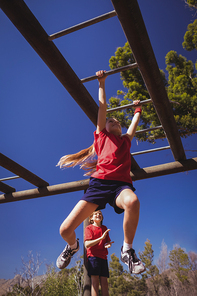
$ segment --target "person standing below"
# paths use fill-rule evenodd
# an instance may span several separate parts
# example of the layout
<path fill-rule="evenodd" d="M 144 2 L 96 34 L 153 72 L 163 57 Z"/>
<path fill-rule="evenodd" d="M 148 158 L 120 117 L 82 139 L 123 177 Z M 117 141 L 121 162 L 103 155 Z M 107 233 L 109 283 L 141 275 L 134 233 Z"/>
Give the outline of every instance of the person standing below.
<path fill-rule="evenodd" d="M 139 100 L 133 101 L 135 110 L 132 121 L 126 133 L 123 136 L 121 126 L 118 120 L 114 118 L 108 118 L 106 121 L 107 109 L 105 86 L 105 80 L 106 78 L 105 71 L 101 70 L 96 73 L 99 83 L 99 106 L 97 122 L 97 128 L 94 134 L 94 143 L 89 147 L 75 154 L 67 155 L 62 157 L 58 164 L 61 168 L 79 165 L 89 173 L 85 173 L 90 176 L 89 188 L 60 226 L 60 233 L 62 237 L 67 243 L 66 247 L 57 259 L 56 264 L 58 268 L 63 269 L 70 263 L 72 257 L 79 249 L 79 243 L 76 237 L 75 230 L 93 211 L 104 209 L 108 202 L 118 214 L 124 213 L 123 226 L 124 240 L 120 255 L 121 261 L 128 265 L 129 271 L 133 274 L 139 274 L 145 271 L 145 267 L 142 262 L 138 259 L 133 248 L 133 242 L 137 227 L 139 218 L 140 203 L 136 194 L 134 193 L 135 189 L 132 184 L 132 180 L 130 175 L 131 163 L 131 157 L 130 152 L 131 142 L 135 134 L 140 119 L 141 107 Z M 98 159 L 93 162 L 92 157 L 97 154 Z M 79 126 L 79 133 L 81 131 Z"/>
<path fill-rule="evenodd" d="M 112 243 L 109 236 L 109 230 L 106 226 L 102 225 L 103 216 L 100 210 L 92 213 L 89 218 L 90 225 L 85 228 L 84 243 L 87 251 L 88 265 L 88 274 L 91 279 L 91 296 L 98 296 L 99 290 L 99 282 L 101 287 L 102 296 L 109 296 L 108 287 L 108 283 L 109 273 L 107 257 L 108 253 L 108 248 L 111 247 Z"/>

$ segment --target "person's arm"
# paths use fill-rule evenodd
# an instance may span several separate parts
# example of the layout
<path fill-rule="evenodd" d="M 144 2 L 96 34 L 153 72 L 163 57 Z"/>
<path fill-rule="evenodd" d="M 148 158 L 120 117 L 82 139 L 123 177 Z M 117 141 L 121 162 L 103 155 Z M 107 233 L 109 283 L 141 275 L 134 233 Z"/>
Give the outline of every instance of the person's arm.
<path fill-rule="evenodd" d="M 126 135 L 129 137 L 129 138 L 131 142 L 134 136 L 136 131 L 136 130 L 140 120 L 141 110 L 140 100 L 135 100 L 137 101 L 132 102 L 136 105 L 134 115 L 131 123 L 127 131 Z"/>
<path fill-rule="evenodd" d="M 101 70 L 101 71 L 96 72 L 97 77 L 98 75 L 99 87 L 99 106 L 97 122 L 97 128 L 96 132 L 97 134 L 105 128 L 106 122 L 106 115 L 107 105 L 106 101 L 105 84 L 106 75 L 105 77 L 105 71 Z"/>
<path fill-rule="evenodd" d="M 106 248 L 110 248 L 113 242 L 114 244 L 114 241 L 113 241 L 109 241 L 105 243 L 104 247 Z"/>
<path fill-rule="evenodd" d="M 92 240 L 86 240 L 84 243 L 86 248 L 89 248 L 96 245 L 97 244 L 102 240 L 104 240 L 106 238 L 107 234 L 110 230 L 111 229 L 107 229 L 103 234 L 102 236 L 96 239 Z"/>

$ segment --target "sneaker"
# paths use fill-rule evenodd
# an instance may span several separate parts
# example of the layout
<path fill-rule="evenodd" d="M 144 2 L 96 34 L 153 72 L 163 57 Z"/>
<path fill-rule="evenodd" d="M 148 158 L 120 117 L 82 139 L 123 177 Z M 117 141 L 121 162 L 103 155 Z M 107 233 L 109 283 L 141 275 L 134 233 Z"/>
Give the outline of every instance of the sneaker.
<path fill-rule="evenodd" d="M 79 241 L 77 238 L 77 247 L 76 249 L 72 249 L 72 251 L 69 245 L 66 245 L 65 249 L 63 251 L 59 256 L 57 259 L 56 264 L 59 269 L 63 269 L 68 266 L 71 260 L 71 259 L 75 253 L 79 250 Z"/>
<path fill-rule="evenodd" d="M 142 262 L 138 259 L 136 255 L 135 250 L 131 248 L 131 249 L 123 253 L 123 246 L 121 249 L 121 261 L 127 265 L 128 265 L 130 273 L 135 274 L 139 274 L 145 271 L 146 269 Z"/>

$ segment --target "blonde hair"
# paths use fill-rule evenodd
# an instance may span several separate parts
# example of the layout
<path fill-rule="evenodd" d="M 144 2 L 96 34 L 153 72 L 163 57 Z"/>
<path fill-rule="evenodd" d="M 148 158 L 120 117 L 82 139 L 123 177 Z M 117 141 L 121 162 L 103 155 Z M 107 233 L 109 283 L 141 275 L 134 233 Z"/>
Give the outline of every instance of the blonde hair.
<path fill-rule="evenodd" d="M 102 217 L 101 224 L 102 226 L 103 219 L 103 215 L 101 211 L 100 210 L 94 211 L 89 217 L 89 223 L 92 224 L 95 222 L 92 220 L 92 218 L 94 214 L 94 213 L 99 212 L 100 212 Z"/>
<path fill-rule="evenodd" d="M 88 172 L 83 175 L 88 176 L 90 176 L 95 170 L 96 172 L 97 159 L 94 159 L 96 155 L 95 149 L 93 143 L 91 146 L 78 152 L 74 154 L 64 155 L 66 156 L 61 157 L 57 165 L 58 167 L 59 165 L 61 169 L 62 168 L 75 167 L 76 165 L 80 165 L 80 168 Z"/>

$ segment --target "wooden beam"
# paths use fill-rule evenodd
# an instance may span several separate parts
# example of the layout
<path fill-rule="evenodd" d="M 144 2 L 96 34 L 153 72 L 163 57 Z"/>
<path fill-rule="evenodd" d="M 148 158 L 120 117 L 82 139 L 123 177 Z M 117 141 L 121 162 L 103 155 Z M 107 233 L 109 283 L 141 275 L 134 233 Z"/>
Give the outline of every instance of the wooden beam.
<path fill-rule="evenodd" d="M 0 7 L 11 21 L 16 27 L 49 68 L 66 89 L 92 122 L 96 125 L 98 109 L 98 106 L 89 93 L 76 74 L 67 62 L 53 42 L 48 40 L 48 35 L 42 27 L 38 21 L 32 13 L 27 6 L 24 1 L 20 0 L 0 0 Z"/>
<path fill-rule="evenodd" d="M 84 244 L 83 248 L 84 246 L 84 253 L 83 251 L 84 257 L 84 268 L 83 266 L 84 270 L 84 285 L 83 296 L 91 296 L 91 279 L 88 275 L 88 265 L 87 254 L 86 249 Z M 89 217 L 85 219 L 83 223 L 83 234 L 85 234 L 85 228 L 90 224 L 89 221 Z M 83 239 L 84 241 L 84 236 Z"/>
<path fill-rule="evenodd" d="M 12 187 L 0 181 L 0 191 L 6 193 L 15 192 L 16 191 L 15 188 Z"/>
<path fill-rule="evenodd" d="M 111 0 L 112 3 L 116 12 L 132 51 L 149 93 L 160 121 L 163 127 L 165 132 L 175 160 L 181 160 L 186 158 L 182 143 L 179 134 L 178 130 L 169 101 L 156 59 L 149 39 L 143 19 L 140 10 L 137 0 Z"/>
<path fill-rule="evenodd" d="M 49 183 L 45 181 L 31 172 L 20 165 L 12 160 L 1 153 L 0 154 L 0 164 L 1 166 L 19 176 L 30 183 L 38 187 L 45 187 L 49 185 Z"/>
<path fill-rule="evenodd" d="M 81 81 L 67 62 L 57 48 L 53 42 L 48 40 L 48 36 L 49 37 L 38 21 L 32 13 L 27 6 L 24 1 L 20 0 L 0 0 L 0 7 L 11 21 L 16 27 L 37 53 L 42 59 L 57 78 L 67 90 L 73 98 L 78 104 L 95 126 L 97 125 L 98 106 L 89 93 Z"/>
<path fill-rule="evenodd" d="M 0 203 L 4 203 L 35 198 L 54 195 L 72 192 L 83 190 L 87 189 L 89 185 L 89 179 L 55 185 L 50 186 L 42 188 L 38 188 L 24 191 L 15 192 L 7 194 L 0 195 Z M 131 176 L 134 181 L 155 177 L 187 171 L 193 170 L 197 169 L 197 157 L 188 160 L 176 161 L 171 163 L 165 164 L 149 167 L 142 169 L 134 170 L 131 172 Z"/>
<path fill-rule="evenodd" d="M 160 165 L 158 165 L 141 169 L 131 171 L 130 175 L 131 175 L 133 181 L 139 180 L 156 177 L 172 174 L 181 172 L 193 170 L 197 169 L 197 158 L 194 158 L 190 159 L 178 161 L 173 162 Z"/>
<path fill-rule="evenodd" d="M 97 23 L 110 18 L 116 16 L 116 12 L 114 11 L 110 11 L 112 12 L 109 12 L 99 16 L 87 21 L 81 23 L 66 29 L 59 32 L 53 34 L 48 37 L 49 40 L 53 40 L 55 39 L 71 33 Z"/>
<path fill-rule="evenodd" d="M 85 180 L 76 181 L 72 182 L 54 185 L 45 187 L 32 189 L 28 190 L 20 191 L 13 193 L 6 194 L 0 195 L 0 203 L 1 203 L 24 200 L 41 197 L 48 196 L 65 193 L 73 192 L 87 189 L 89 185 L 89 179 L 85 179 Z"/>

